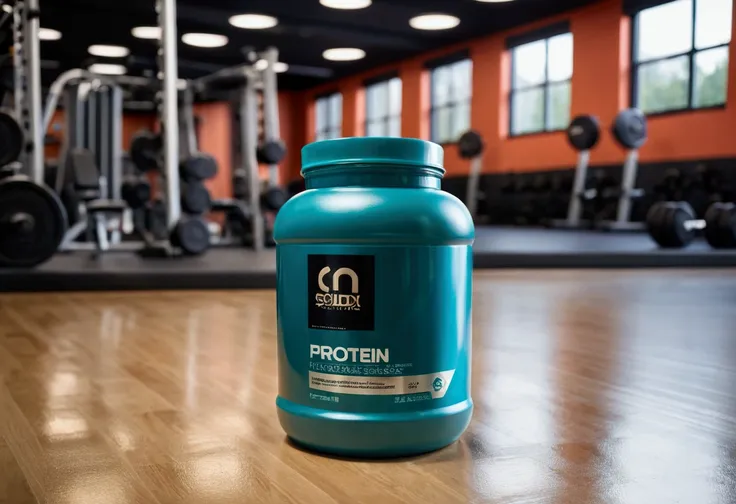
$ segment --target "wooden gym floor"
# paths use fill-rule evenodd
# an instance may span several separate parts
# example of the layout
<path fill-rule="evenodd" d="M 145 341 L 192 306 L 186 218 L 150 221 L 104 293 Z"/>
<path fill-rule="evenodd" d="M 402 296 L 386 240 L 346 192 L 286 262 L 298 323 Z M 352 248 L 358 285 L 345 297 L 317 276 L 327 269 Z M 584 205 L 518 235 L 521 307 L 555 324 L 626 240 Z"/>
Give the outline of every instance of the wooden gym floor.
<path fill-rule="evenodd" d="M 276 372 L 274 291 L 242 291 L 0 295 L 0 502 L 18 504 L 32 502 L 89 504 L 158 503 L 454 503 L 470 502 L 584 504 L 727 503 L 736 500 L 736 277 L 730 270 L 693 272 L 512 271 L 479 273 L 475 276 L 473 390 L 476 407 L 473 423 L 460 442 L 444 450 L 410 460 L 371 462 L 333 459 L 300 451 L 287 443 L 275 417 Z"/>

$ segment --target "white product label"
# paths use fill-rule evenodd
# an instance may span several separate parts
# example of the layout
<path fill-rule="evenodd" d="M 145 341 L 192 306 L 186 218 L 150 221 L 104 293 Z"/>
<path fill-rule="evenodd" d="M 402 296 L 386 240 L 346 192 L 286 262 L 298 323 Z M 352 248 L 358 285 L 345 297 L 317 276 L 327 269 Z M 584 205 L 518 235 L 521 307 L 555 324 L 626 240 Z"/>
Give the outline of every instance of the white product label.
<path fill-rule="evenodd" d="M 358 376 L 327 374 L 309 371 L 310 388 L 333 393 L 361 395 L 400 395 L 420 393 L 430 393 L 433 399 L 438 399 L 444 397 L 453 377 L 455 369 L 431 374 L 407 376 Z"/>

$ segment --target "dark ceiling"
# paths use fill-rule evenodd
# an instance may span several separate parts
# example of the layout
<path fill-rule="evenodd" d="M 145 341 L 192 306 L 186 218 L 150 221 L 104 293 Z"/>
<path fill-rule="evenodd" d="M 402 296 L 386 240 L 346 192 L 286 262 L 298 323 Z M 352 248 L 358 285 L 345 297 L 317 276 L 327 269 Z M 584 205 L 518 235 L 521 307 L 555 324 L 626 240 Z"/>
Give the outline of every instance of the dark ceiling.
<path fill-rule="evenodd" d="M 278 76 L 281 89 L 305 89 L 336 78 L 400 60 L 439 47 L 517 26 L 590 3 L 596 0 L 518 0 L 507 3 L 483 3 L 473 0 L 373 0 L 373 5 L 363 10 L 337 10 L 324 7 L 316 0 L 179 0 L 177 4 L 179 40 L 184 32 L 202 32 L 222 34 L 230 38 L 227 46 L 214 49 L 196 48 L 179 43 L 180 77 L 193 78 L 221 68 L 245 62 L 243 49 L 249 46 L 261 49 L 271 44 L 279 48 L 282 61 L 290 65 L 289 71 Z M 87 66 L 94 62 L 121 62 L 89 56 L 87 49 L 91 44 L 113 44 L 127 46 L 132 53 L 125 61 L 130 75 L 142 75 L 147 70 L 155 70 L 156 41 L 135 39 L 130 30 L 136 26 L 157 24 L 153 0 L 41 0 L 41 26 L 62 31 L 62 40 L 41 42 L 45 85 L 63 70 Z M 436 32 L 414 30 L 407 23 L 412 16 L 439 11 L 458 16 L 462 23 L 454 29 Z M 243 13 L 260 13 L 278 17 L 279 25 L 268 30 L 245 30 L 233 27 L 227 22 L 230 16 Z M 354 62 L 330 62 L 323 59 L 322 51 L 334 47 L 358 47 L 366 51 L 365 59 Z"/>

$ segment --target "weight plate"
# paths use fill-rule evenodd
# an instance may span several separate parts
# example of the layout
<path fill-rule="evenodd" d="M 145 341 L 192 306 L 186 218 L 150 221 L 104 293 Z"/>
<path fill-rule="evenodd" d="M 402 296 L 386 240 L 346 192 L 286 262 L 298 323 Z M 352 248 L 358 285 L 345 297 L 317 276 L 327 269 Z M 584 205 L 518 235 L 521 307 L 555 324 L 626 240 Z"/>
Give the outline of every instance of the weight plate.
<path fill-rule="evenodd" d="M 638 149 L 647 141 L 647 126 L 646 117 L 642 111 L 638 109 L 627 109 L 620 112 L 617 116 L 612 127 L 612 132 L 615 139 L 624 147 L 628 149 Z"/>
<path fill-rule="evenodd" d="M 13 267 L 34 267 L 48 260 L 56 253 L 66 231 L 67 216 L 62 203 L 54 193 L 44 186 L 35 183 L 25 176 L 18 175 L 0 181 L 0 266 Z"/>
<path fill-rule="evenodd" d="M 200 255 L 207 251 L 210 245 L 210 236 L 207 224 L 202 218 L 191 218 L 185 220 L 179 221 L 172 232 L 171 241 L 172 245 L 181 248 L 184 253 L 188 255 Z"/>
<path fill-rule="evenodd" d="M 691 229 L 687 227 L 687 222 L 696 218 L 689 204 L 685 202 L 678 202 L 676 203 L 668 203 L 666 217 L 668 220 L 666 224 L 666 238 L 667 246 L 671 248 L 682 248 L 692 243 L 695 238 L 695 232 Z"/>
<path fill-rule="evenodd" d="M 736 206 L 732 203 L 725 203 L 721 212 L 719 231 L 721 238 L 722 248 L 730 248 L 728 249 L 736 248 Z"/>
<path fill-rule="evenodd" d="M 576 117 L 572 120 L 567 130 L 567 135 L 568 141 L 573 148 L 578 151 L 583 151 L 592 149 L 598 142 L 600 138 L 600 127 L 598 119 L 594 116 L 586 115 Z"/>
<path fill-rule="evenodd" d="M 709 207 L 705 215 L 706 225 L 705 236 L 708 243 L 714 248 L 736 248 L 736 205 L 729 203 L 715 203 Z"/>
<path fill-rule="evenodd" d="M 181 177 L 185 180 L 190 181 L 200 181 L 212 179 L 216 176 L 218 169 L 217 162 L 212 156 L 201 153 L 196 153 L 181 163 L 179 168 Z"/>
<path fill-rule="evenodd" d="M 458 149 L 460 157 L 464 159 L 471 159 L 479 156 L 484 152 L 485 145 L 481 136 L 476 130 L 469 130 L 461 136 L 458 142 Z"/>
<path fill-rule="evenodd" d="M 664 240 L 663 234 L 664 228 L 664 215 L 667 210 L 667 202 L 659 202 L 652 205 L 647 214 L 646 221 L 647 229 L 650 236 L 659 246 L 663 246 Z"/>
<path fill-rule="evenodd" d="M 159 167 L 158 159 L 161 147 L 161 141 L 160 137 L 149 131 L 143 131 L 135 135 L 131 141 L 129 152 L 131 160 L 138 171 L 143 172 L 157 171 Z"/>
<path fill-rule="evenodd" d="M 211 205 L 211 197 L 209 192 L 203 184 L 198 182 L 190 182 L 182 186 L 181 202 L 182 208 L 187 214 L 200 215 L 208 211 Z"/>
<path fill-rule="evenodd" d="M 4 166 L 17 160 L 22 151 L 24 142 L 24 136 L 21 127 L 12 114 L 4 110 L 0 110 L 0 166 Z"/>
<path fill-rule="evenodd" d="M 260 146 L 258 148 L 256 154 L 258 163 L 261 164 L 271 165 L 280 163 L 286 155 L 286 146 L 284 142 L 280 140 L 265 142 Z"/>
<path fill-rule="evenodd" d="M 142 207 L 151 199 L 151 186 L 147 181 L 141 180 L 131 180 L 123 183 L 121 189 L 121 194 L 123 199 L 131 209 L 137 209 Z"/>
<path fill-rule="evenodd" d="M 288 199 L 288 196 L 285 190 L 280 188 L 269 188 L 261 194 L 261 204 L 267 211 L 278 211 L 285 204 Z"/>

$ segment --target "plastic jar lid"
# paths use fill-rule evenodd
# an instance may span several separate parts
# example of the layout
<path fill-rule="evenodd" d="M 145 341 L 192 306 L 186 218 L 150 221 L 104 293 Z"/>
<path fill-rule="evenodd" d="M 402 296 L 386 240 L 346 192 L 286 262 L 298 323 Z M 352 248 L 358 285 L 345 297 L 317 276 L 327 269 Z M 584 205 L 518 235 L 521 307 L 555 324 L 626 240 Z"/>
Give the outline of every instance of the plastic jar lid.
<path fill-rule="evenodd" d="M 302 150 L 302 174 L 321 168 L 332 166 L 359 165 L 397 165 L 423 167 L 439 170 L 444 173 L 443 163 L 444 151 L 440 145 L 419 139 L 383 137 L 367 137 L 363 138 L 345 138 L 321 141 L 306 145 Z"/>

